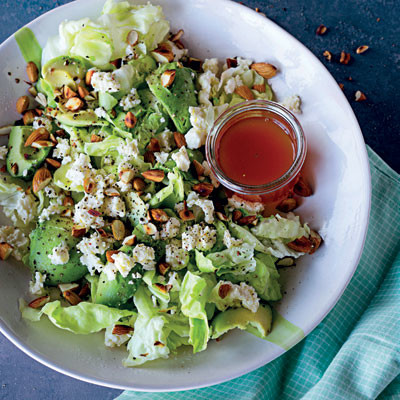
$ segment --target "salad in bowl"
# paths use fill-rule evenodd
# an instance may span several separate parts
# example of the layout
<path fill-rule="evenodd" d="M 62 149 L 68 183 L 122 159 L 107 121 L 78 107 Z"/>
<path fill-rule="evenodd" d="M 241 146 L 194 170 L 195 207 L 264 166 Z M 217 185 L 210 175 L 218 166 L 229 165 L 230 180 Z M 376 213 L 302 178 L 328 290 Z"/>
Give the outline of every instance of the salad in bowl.
<path fill-rule="evenodd" d="M 21 261 L 33 272 L 27 293 L 21 293 L 20 310 L 24 319 L 34 322 L 45 316 L 56 326 L 77 334 L 89 334 L 105 330 L 105 346 L 127 346 L 127 355 L 123 365 L 130 367 L 168 356 L 181 346 L 192 346 L 195 353 L 206 349 L 209 340 L 217 339 L 236 327 L 267 340 L 274 318 L 270 303 L 282 299 L 278 268 L 293 266 L 296 258 L 317 251 L 322 238 L 292 212 L 297 203 L 294 197 L 286 198 L 271 215 L 262 203 L 250 202 L 223 189 L 205 159 L 204 145 L 215 120 L 231 106 L 252 99 L 274 100 L 268 80 L 278 72 L 272 64 L 235 57 L 222 62 L 214 58 L 200 60 L 192 57 L 182 41 L 183 30 L 173 35 L 160 7 L 107 0 L 99 18 L 62 22 L 57 36 L 50 38 L 42 51 L 27 29 L 25 33 L 29 41 L 27 75 L 30 82 L 29 94 L 18 99 L 16 106 L 22 118 L 11 127 L 8 145 L 0 148 L 0 155 L 5 162 L 0 183 L 0 204 L 11 225 L 0 227 L 0 258 L 5 261 L 10 255 Z M 311 196 L 311 190 L 301 178 L 294 188 L 295 195 Z M 299 111 L 300 99 L 293 95 L 285 104 L 294 111 Z"/>

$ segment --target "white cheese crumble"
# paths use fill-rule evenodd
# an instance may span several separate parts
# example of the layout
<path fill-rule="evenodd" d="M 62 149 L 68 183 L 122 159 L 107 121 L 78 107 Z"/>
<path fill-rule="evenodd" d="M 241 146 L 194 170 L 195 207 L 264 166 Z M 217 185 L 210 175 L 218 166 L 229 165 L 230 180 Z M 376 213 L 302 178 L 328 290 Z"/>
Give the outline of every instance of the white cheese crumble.
<path fill-rule="evenodd" d="M 291 111 L 295 112 L 296 113 L 301 113 L 301 98 L 297 95 L 293 95 L 285 98 L 281 103 L 282 105 Z"/>
<path fill-rule="evenodd" d="M 46 275 L 39 272 L 36 272 L 29 284 L 29 291 L 32 295 L 39 296 L 43 296 L 45 293 L 44 284 L 46 277 Z"/>
<path fill-rule="evenodd" d="M 52 249 L 52 253 L 48 255 L 48 257 L 53 265 L 63 265 L 69 262 L 69 249 L 66 243 L 62 242 L 61 244 L 57 246 Z"/>
<path fill-rule="evenodd" d="M 62 164 L 64 165 L 69 163 L 72 161 L 71 154 L 71 150 L 72 150 L 68 139 L 58 138 L 57 139 L 58 143 L 54 149 L 53 151 L 53 155 L 55 158 L 62 159 Z"/>
<path fill-rule="evenodd" d="M 105 197 L 104 202 L 103 208 L 104 210 L 104 214 L 110 217 L 121 218 L 125 217 L 126 213 L 126 209 L 125 202 L 119 196 L 115 196 L 113 197 Z"/>
<path fill-rule="evenodd" d="M 148 270 L 154 270 L 155 268 L 155 254 L 154 249 L 143 244 L 137 244 L 133 250 L 132 255 L 133 259 L 138 263 L 142 265 L 143 269 Z"/>
<path fill-rule="evenodd" d="M 97 71 L 93 73 L 91 80 L 91 84 L 93 87 L 95 91 L 108 92 L 112 93 L 113 92 L 117 92 L 120 90 L 120 86 L 119 82 L 117 82 L 112 72 L 101 72 Z"/>
<path fill-rule="evenodd" d="M 6 216 L 11 219 L 14 226 L 20 227 L 24 227 L 34 220 L 37 214 L 37 208 L 38 204 L 34 196 L 30 194 L 28 195 L 21 191 L 22 192 L 17 192 L 12 196 L 12 200 L 11 204 L 4 203 L 3 207 L 3 211 Z"/>
<path fill-rule="evenodd" d="M 169 155 L 169 153 L 161 151 L 162 152 L 155 152 L 154 155 L 156 159 L 157 163 L 164 164 L 167 162 Z"/>
<path fill-rule="evenodd" d="M 217 58 L 212 58 L 210 59 L 205 59 L 202 67 L 204 72 L 209 71 L 216 75 L 219 73 L 219 62 Z"/>
<path fill-rule="evenodd" d="M 185 56 L 188 54 L 188 50 L 186 49 L 180 49 L 179 46 L 178 48 L 174 42 L 168 40 L 167 43 L 169 44 L 174 55 L 174 60 L 175 62 L 179 61 Z"/>
<path fill-rule="evenodd" d="M 237 209 L 242 208 L 248 212 L 253 214 L 262 212 L 264 209 L 264 205 L 261 203 L 257 202 L 253 202 L 247 201 L 243 199 L 236 195 L 233 195 L 232 197 L 228 199 L 228 205 L 234 209 Z"/>
<path fill-rule="evenodd" d="M 205 216 L 205 222 L 210 224 L 214 222 L 214 206 L 212 201 L 207 199 L 201 198 L 200 198 L 198 194 L 194 192 L 190 192 L 187 197 L 187 206 L 190 207 L 196 206 L 200 207 L 203 211 Z"/>
<path fill-rule="evenodd" d="M 240 283 L 240 285 L 232 283 L 228 281 L 220 281 L 214 290 L 218 292 L 220 285 L 226 285 L 230 286 L 229 292 L 227 294 L 221 301 L 216 301 L 216 306 L 220 311 L 224 311 L 228 306 L 235 307 L 243 307 L 248 309 L 254 313 L 257 312 L 259 305 L 259 299 L 255 290 L 253 287 L 243 282 Z"/>
<path fill-rule="evenodd" d="M 204 226 L 197 224 L 187 228 L 185 232 L 182 235 L 182 246 L 185 250 L 189 251 L 195 249 L 204 251 L 209 250 L 213 247 L 216 242 L 216 230 L 208 226 Z"/>
<path fill-rule="evenodd" d="M 83 186 L 85 178 L 91 174 L 92 167 L 90 157 L 84 153 L 80 153 L 79 155 L 71 165 L 68 169 L 66 173 L 66 178 L 70 180 L 74 184 L 70 186 L 72 187 Z"/>
<path fill-rule="evenodd" d="M 172 217 L 164 224 L 162 225 L 162 229 L 160 233 L 160 237 L 163 239 L 168 239 L 173 238 L 179 235 L 180 229 L 180 221 L 176 218 Z"/>
<path fill-rule="evenodd" d="M 224 233 L 223 242 L 225 246 L 229 249 L 233 247 L 241 245 L 243 242 L 243 240 L 241 239 L 237 239 L 231 236 L 230 232 L 226 229 Z"/>
<path fill-rule="evenodd" d="M 132 88 L 131 92 L 127 95 L 125 96 L 121 99 L 119 104 L 123 109 L 126 112 L 133 108 L 141 103 L 141 101 L 138 95 L 136 88 Z"/>
<path fill-rule="evenodd" d="M 11 255 L 17 260 L 21 260 L 22 256 L 27 252 L 27 248 L 29 244 L 29 239 L 25 235 L 20 229 L 9 226 L 0 226 L 0 243 L 7 243 L 13 247 Z"/>
<path fill-rule="evenodd" d="M 114 261 L 114 265 L 116 270 L 120 272 L 123 277 L 126 278 L 131 270 L 135 267 L 136 261 L 134 257 L 131 257 L 127 254 L 123 252 L 119 252 L 111 256 Z"/>
<path fill-rule="evenodd" d="M 182 171 L 186 172 L 189 170 L 190 166 L 190 160 L 186 150 L 186 146 L 182 146 L 177 153 L 172 154 L 171 158 L 175 161 L 178 168 Z"/>
<path fill-rule="evenodd" d="M 41 223 L 47 220 L 49 220 L 52 215 L 59 215 L 63 212 L 65 208 L 56 203 L 50 203 L 50 205 L 46 208 L 44 208 L 39 216 L 39 220 L 38 218 L 39 223 Z"/>
<path fill-rule="evenodd" d="M 107 117 L 107 113 L 103 107 L 97 107 L 94 111 L 96 115 L 98 118 L 102 118 L 106 119 Z"/>
<path fill-rule="evenodd" d="M 44 128 L 49 132 L 51 133 L 52 129 L 52 124 L 51 120 L 45 117 L 35 117 L 33 123 L 33 129 L 35 130 L 43 127 Z"/>
<path fill-rule="evenodd" d="M 187 265 L 189 254 L 182 246 L 182 242 L 174 238 L 170 243 L 166 245 L 166 250 L 165 259 L 167 263 L 171 265 L 172 268 L 177 270 L 181 269 Z"/>
<path fill-rule="evenodd" d="M 133 334 L 133 331 L 130 333 L 120 335 L 114 334 L 112 332 L 114 328 L 114 325 L 105 329 L 105 346 L 110 347 L 120 346 L 129 341 Z"/>
<path fill-rule="evenodd" d="M 0 146 L 0 160 L 5 160 L 6 156 L 8 152 L 8 150 L 7 146 Z"/>

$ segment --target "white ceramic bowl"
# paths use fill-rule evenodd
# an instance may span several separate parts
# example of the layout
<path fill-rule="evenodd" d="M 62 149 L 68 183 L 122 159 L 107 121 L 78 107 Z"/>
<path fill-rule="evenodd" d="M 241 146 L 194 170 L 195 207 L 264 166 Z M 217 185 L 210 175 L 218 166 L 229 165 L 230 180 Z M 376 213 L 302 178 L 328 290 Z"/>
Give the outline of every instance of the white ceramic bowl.
<path fill-rule="evenodd" d="M 166 16 L 171 22 L 173 30 L 183 28 L 185 32 L 184 40 L 194 56 L 227 58 L 238 55 L 261 61 L 267 60 L 277 66 L 281 72 L 270 81 L 279 99 L 291 94 L 299 94 L 303 102 L 303 114 L 299 116 L 308 141 L 308 156 L 306 167 L 315 189 L 315 195 L 306 199 L 298 211 L 324 237 L 324 245 L 314 255 L 303 257 L 296 268 L 283 273 L 284 298 L 277 308 L 281 314 L 308 334 L 325 316 L 339 299 L 354 272 L 361 254 L 367 228 L 370 202 L 370 181 L 367 155 L 361 131 L 351 108 L 335 81 L 315 56 L 295 39 L 272 22 L 248 8 L 226 0 L 158 0 L 153 2 L 163 6 Z M 17 346 L 36 360 L 58 371 L 82 380 L 115 388 L 151 391 L 174 391 L 212 385 L 240 376 L 269 362 L 284 352 L 280 347 L 239 331 L 231 333 L 219 343 L 211 342 L 207 351 L 193 356 L 188 350 L 170 359 L 150 363 L 141 368 L 125 369 L 120 364 L 126 353 L 124 349 L 110 349 L 103 347 L 103 333 L 90 336 L 78 336 L 56 328 L 44 318 L 40 323 L 27 323 L 21 320 L 17 304 L 18 298 L 26 293 L 30 275 L 26 268 L 11 261 L 0 264 L 0 330 Z M 25 78 L 25 63 L 12 36 L 0 46 L 1 71 L 0 90 L 0 126 L 19 118 L 15 111 L 15 100 L 27 90 L 24 83 L 16 84 L 14 78 Z M 85 16 L 94 17 L 100 13 L 103 2 L 98 0 L 80 0 L 55 9 L 28 24 L 43 46 L 49 35 L 56 34 L 59 23 L 66 19 L 76 19 Z M 298 337 L 292 339 L 292 346 L 298 341 Z"/>

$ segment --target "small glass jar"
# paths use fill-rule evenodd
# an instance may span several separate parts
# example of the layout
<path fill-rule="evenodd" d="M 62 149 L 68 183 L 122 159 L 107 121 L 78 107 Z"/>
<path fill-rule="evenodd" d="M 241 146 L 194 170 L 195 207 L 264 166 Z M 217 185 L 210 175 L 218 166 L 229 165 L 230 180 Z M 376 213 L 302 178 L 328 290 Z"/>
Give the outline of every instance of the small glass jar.
<path fill-rule="evenodd" d="M 279 104 L 274 102 L 263 100 L 253 100 L 240 103 L 227 109 L 215 122 L 206 142 L 206 157 L 212 171 L 222 185 L 230 191 L 249 201 L 261 202 L 265 204 L 276 204 L 289 196 L 294 186 L 298 180 L 300 172 L 305 161 L 307 148 L 305 136 L 301 126 L 299 122 L 291 112 Z M 290 137 L 293 147 L 293 162 L 289 169 L 281 176 L 276 180 L 258 185 L 249 185 L 237 182 L 225 174 L 218 163 L 218 157 L 217 150 L 219 141 L 229 128 L 239 121 L 254 117 L 262 117 L 267 119 L 271 119 Z"/>

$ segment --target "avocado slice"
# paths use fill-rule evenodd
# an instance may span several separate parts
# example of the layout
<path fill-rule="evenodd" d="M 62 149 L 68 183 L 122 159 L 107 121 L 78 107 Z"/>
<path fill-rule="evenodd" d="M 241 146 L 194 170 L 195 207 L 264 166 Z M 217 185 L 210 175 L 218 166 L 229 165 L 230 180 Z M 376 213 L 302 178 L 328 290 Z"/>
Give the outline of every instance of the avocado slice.
<path fill-rule="evenodd" d="M 47 275 L 46 283 L 51 286 L 56 286 L 57 284 L 74 282 L 85 276 L 88 272 L 87 267 L 81 264 L 80 259 L 80 255 L 75 247 L 81 239 L 73 237 L 71 233 L 73 225 L 72 219 L 56 216 L 48 220 L 37 226 L 30 236 L 31 242 L 30 246 L 29 263 L 32 272 L 40 272 Z M 48 256 L 52 253 L 53 248 L 61 244 L 62 242 L 66 243 L 70 250 L 69 253 L 70 257 L 68 263 L 61 265 L 53 265 Z"/>
<path fill-rule="evenodd" d="M 16 177 L 28 180 L 32 177 L 36 169 L 44 162 L 50 151 L 51 147 L 36 149 L 30 146 L 24 148 L 24 145 L 27 139 L 33 131 L 32 126 L 14 126 L 11 130 L 8 145 L 9 151 L 6 158 L 7 170 L 12 177 Z M 15 164 L 18 168 L 13 167 Z"/>
<path fill-rule="evenodd" d="M 93 126 L 94 125 L 99 126 L 106 125 L 108 122 L 99 120 L 97 116 L 93 110 L 89 109 L 87 110 L 83 110 L 76 112 L 67 112 L 63 113 L 59 112 L 55 116 L 59 123 L 70 126 L 81 127 Z"/>
<path fill-rule="evenodd" d="M 168 64 L 163 64 L 147 78 L 147 82 L 151 91 L 158 100 L 162 103 L 175 125 L 178 131 L 185 134 L 191 127 L 190 119 L 189 106 L 198 106 L 195 90 L 194 81 L 195 74 L 191 69 L 184 67 L 179 67 L 177 63 L 170 63 Z M 164 87 L 161 82 L 161 75 L 168 70 L 175 70 L 175 77 L 172 84 L 168 87 Z"/>
<path fill-rule="evenodd" d="M 45 81 L 49 83 L 53 89 L 60 88 L 65 85 L 70 87 L 71 89 L 76 90 L 77 86 L 76 80 L 80 79 L 81 80 L 85 77 L 88 65 L 82 58 L 78 57 L 59 56 L 48 61 L 42 68 L 42 75 Z"/>
<path fill-rule="evenodd" d="M 253 334 L 258 337 L 265 339 L 271 330 L 272 324 L 272 309 L 267 305 L 263 306 L 261 304 L 255 313 L 247 309 L 243 308 L 228 309 L 228 310 L 220 313 L 214 318 L 211 325 L 212 327 L 212 339 L 216 339 L 228 331 L 237 328 L 241 329 Z"/>

